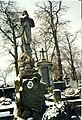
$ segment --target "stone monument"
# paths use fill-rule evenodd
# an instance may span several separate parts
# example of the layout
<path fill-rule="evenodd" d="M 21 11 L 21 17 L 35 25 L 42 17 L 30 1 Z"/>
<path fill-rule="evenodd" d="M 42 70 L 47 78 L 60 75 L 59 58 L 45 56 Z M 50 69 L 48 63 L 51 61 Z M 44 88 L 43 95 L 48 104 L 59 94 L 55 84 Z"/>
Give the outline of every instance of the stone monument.
<path fill-rule="evenodd" d="M 20 16 L 21 30 L 21 34 L 22 32 L 21 37 L 21 48 L 22 52 L 27 53 L 30 57 L 31 58 L 32 57 L 30 43 L 31 45 L 31 39 L 32 41 L 31 36 L 31 28 L 35 26 L 34 21 L 33 19 L 29 17 L 28 13 L 25 9 L 25 11 L 23 11 L 23 13 L 21 17 Z"/>
<path fill-rule="evenodd" d="M 33 60 L 31 51 L 32 51 L 30 46 L 31 40 L 31 27 L 34 27 L 34 23 L 33 19 L 29 18 L 27 11 L 24 11 L 23 14 L 22 18 L 21 16 L 21 21 L 23 32 L 21 38 L 22 44 L 21 48 L 22 52 L 19 57 L 18 63 L 19 69 L 19 74 L 17 78 L 15 80 L 16 99 L 16 115 L 13 116 L 16 118 L 21 117 L 19 118 L 27 119 L 31 117 L 35 120 L 41 120 L 42 115 L 44 110 L 44 96 L 46 89 L 46 84 L 40 81 L 41 79 L 41 75 L 37 72 L 39 71 L 35 69 L 34 64 L 34 60 Z"/>
<path fill-rule="evenodd" d="M 40 51 L 42 54 L 42 59 L 40 63 L 39 61 L 37 65 L 41 74 L 42 78 L 42 80 L 41 78 L 42 82 L 45 82 L 47 87 L 50 87 L 53 83 L 52 72 L 51 72 L 53 64 L 45 59 L 44 54 L 44 52 L 47 52 L 43 50 L 43 49 L 42 47 L 42 51 Z"/>

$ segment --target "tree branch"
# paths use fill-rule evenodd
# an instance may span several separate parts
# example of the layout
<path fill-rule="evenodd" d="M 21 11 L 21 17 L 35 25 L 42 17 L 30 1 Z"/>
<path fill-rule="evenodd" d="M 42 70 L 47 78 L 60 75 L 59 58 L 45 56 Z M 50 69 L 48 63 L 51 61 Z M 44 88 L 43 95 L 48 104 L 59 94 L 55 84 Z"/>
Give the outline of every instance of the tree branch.
<path fill-rule="evenodd" d="M 15 58 L 15 56 L 9 49 L 9 53 Z"/>
<path fill-rule="evenodd" d="M 14 43 L 12 40 L 7 34 L 1 27 L 0 25 L 0 30 L 11 42 Z"/>

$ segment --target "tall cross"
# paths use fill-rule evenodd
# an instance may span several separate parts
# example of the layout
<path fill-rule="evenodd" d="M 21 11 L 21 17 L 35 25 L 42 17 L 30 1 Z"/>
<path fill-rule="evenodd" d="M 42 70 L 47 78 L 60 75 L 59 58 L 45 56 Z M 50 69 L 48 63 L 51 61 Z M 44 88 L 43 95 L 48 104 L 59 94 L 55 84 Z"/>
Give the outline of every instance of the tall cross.
<path fill-rule="evenodd" d="M 40 53 L 42 53 L 42 59 L 46 59 L 44 57 L 44 52 L 47 52 L 43 50 L 43 47 L 41 52 L 40 50 Z"/>

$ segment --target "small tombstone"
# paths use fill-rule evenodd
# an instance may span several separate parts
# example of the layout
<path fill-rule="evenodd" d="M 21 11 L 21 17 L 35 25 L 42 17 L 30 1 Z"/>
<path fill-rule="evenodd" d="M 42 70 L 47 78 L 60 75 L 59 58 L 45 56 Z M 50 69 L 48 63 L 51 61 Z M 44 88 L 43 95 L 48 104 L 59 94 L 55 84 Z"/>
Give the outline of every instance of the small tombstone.
<path fill-rule="evenodd" d="M 70 79 L 70 83 L 69 83 L 71 88 L 76 88 L 77 89 L 78 88 L 77 81 L 71 80 Z"/>
<path fill-rule="evenodd" d="M 53 90 L 54 96 L 55 101 L 56 99 L 56 102 L 61 101 L 61 93 L 60 89 L 55 89 Z"/>
<path fill-rule="evenodd" d="M 65 81 L 56 81 L 58 82 L 53 82 L 53 84 L 55 88 L 56 89 L 60 89 L 62 91 L 66 89 L 66 86 Z"/>

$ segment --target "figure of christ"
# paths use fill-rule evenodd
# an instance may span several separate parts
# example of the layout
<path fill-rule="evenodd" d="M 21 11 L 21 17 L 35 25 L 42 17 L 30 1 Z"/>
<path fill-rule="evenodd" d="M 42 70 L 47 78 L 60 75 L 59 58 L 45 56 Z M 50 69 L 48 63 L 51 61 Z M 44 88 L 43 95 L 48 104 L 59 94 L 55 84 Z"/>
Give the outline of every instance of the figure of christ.
<path fill-rule="evenodd" d="M 22 42 L 21 47 L 22 53 L 27 53 L 30 57 L 31 59 L 32 57 L 30 44 L 31 44 L 31 39 L 32 41 L 31 36 L 31 28 L 35 26 L 34 21 L 32 18 L 30 18 L 27 11 L 24 11 L 21 17 L 20 18 L 21 26 L 22 30 L 21 28 L 22 33 L 21 38 L 21 44 Z"/>

